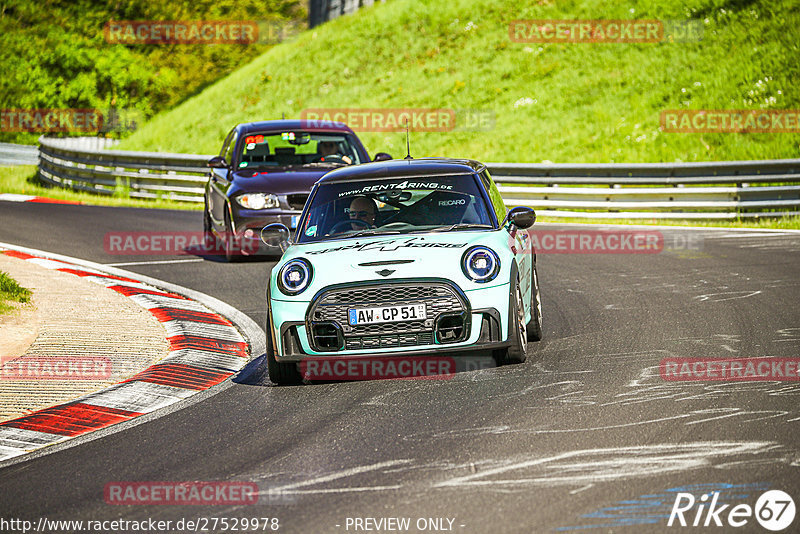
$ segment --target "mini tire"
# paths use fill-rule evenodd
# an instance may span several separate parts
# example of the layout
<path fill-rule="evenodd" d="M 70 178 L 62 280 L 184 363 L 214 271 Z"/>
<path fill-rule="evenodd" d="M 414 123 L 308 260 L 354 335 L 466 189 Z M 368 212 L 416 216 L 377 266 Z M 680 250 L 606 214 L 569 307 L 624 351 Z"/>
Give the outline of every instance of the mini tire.
<path fill-rule="evenodd" d="M 542 330 L 541 298 L 539 288 L 538 279 L 538 275 L 535 262 L 534 260 L 531 279 L 531 319 L 527 324 L 527 337 L 528 341 L 540 341 L 543 335 Z"/>
<path fill-rule="evenodd" d="M 266 332 L 266 348 L 267 370 L 270 381 L 280 386 L 287 385 L 298 385 L 302 383 L 302 377 L 295 362 L 278 362 L 275 356 L 275 349 L 272 337 L 271 315 L 268 311 L 267 317 Z"/>
<path fill-rule="evenodd" d="M 514 289 L 510 296 L 509 311 L 509 340 L 511 344 L 504 352 L 498 362 L 500 365 L 524 363 L 527 358 L 527 325 L 524 318 L 523 299 L 520 285 L 518 279 L 514 285 Z"/>

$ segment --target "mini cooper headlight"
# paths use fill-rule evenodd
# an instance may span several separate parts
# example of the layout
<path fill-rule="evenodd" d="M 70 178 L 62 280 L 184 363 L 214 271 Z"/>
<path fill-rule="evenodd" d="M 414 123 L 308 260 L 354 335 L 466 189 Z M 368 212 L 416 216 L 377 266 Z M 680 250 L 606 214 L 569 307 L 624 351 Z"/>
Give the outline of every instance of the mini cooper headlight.
<path fill-rule="evenodd" d="M 279 207 L 279 201 L 277 196 L 273 194 L 261 193 L 246 193 L 236 197 L 237 202 L 243 207 L 247 209 L 257 210 L 273 208 Z"/>
<path fill-rule="evenodd" d="M 310 263 L 304 259 L 295 259 L 288 262 L 283 266 L 278 274 L 278 286 L 281 292 L 287 295 L 296 295 L 301 293 L 307 288 L 311 281 L 313 274 L 313 270 Z"/>
<path fill-rule="evenodd" d="M 500 262 L 496 253 L 487 247 L 480 246 L 476 246 L 468 249 L 464 254 L 462 258 L 462 270 L 467 277 L 476 282 L 482 283 L 491 281 L 496 277 L 500 269 Z"/>

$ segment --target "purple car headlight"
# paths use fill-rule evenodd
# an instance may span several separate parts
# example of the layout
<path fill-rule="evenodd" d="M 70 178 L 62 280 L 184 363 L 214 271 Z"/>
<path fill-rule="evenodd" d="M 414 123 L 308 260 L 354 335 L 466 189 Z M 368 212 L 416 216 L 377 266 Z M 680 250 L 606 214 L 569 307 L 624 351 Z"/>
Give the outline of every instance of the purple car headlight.
<path fill-rule="evenodd" d="M 311 281 L 313 274 L 313 269 L 310 263 L 304 259 L 295 259 L 288 262 L 280 269 L 277 280 L 280 291 L 287 295 L 296 295 L 301 293 L 307 288 Z"/>
<path fill-rule="evenodd" d="M 280 205 L 278 197 L 274 194 L 260 193 L 246 193 L 237 196 L 236 199 L 241 206 L 247 209 L 258 210 L 265 209 L 278 208 Z"/>

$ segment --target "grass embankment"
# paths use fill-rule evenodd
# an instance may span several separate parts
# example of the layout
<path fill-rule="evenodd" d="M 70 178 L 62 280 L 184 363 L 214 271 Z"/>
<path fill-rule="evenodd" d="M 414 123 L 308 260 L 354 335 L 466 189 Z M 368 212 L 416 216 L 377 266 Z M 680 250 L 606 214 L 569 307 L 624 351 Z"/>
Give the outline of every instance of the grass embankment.
<path fill-rule="evenodd" d="M 0 315 L 7 314 L 18 307 L 13 303 L 29 303 L 32 294 L 31 291 L 21 286 L 5 272 L 0 271 Z"/>
<path fill-rule="evenodd" d="M 303 110 L 313 108 L 439 108 L 484 111 L 495 118 L 488 128 L 472 131 L 412 132 L 412 155 L 465 156 L 483 161 L 536 162 L 653 162 L 788 158 L 800 156 L 800 135 L 792 133 L 663 133 L 659 127 L 661 111 L 673 109 L 800 109 L 800 62 L 800 13 L 791 0 L 769 0 L 755 3 L 663 0 L 616 5 L 598 0 L 534 3 L 518 0 L 393 0 L 335 20 L 278 45 L 176 107 L 157 115 L 118 147 L 124 149 L 216 154 L 228 129 L 236 123 L 264 119 L 301 116 Z M 509 36 L 509 22 L 527 19 L 649 19 L 693 21 L 702 24 L 702 39 L 687 42 L 539 44 L 513 42 Z M 405 154 L 405 134 L 357 131 L 372 153 L 385 150 L 400 158 Z M 716 226 L 797 225 L 791 221 L 686 223 Z"/>
<path fill-rule="evenodd" d="M 76 191 L 54 187 L 46 187 L 37 179 L 37 166 L 0 166 L 0 193 L 12 193 L 37 196 L 92 205 L 123 207 L 156 208 L 165 209 L 180 209 L 189 210 L 202 208 L 202 203 L 194 203 L 173 201 L 162 199 L 153 200 L 129 198 L 125 189 L 121 189 L 113 195 L 105 195 Z"/>
<path fill-rule="evenodd" d="M 170 111 L 158 115 L 123 143 L 120 148 L 195 153 L 216 153 L 228 129 L 236 123 L 282 116 L 297 117 L 308 108 L 435 108 L 484 110 L 494 115 L 495 122 L 487 131 L 412 132 L 412 156 L 456 156 L 488 161 L 529 162 L 659 162 L 783 158 L 798 157 L 800 137 L 797 133 L 663 133 L 659 128 L 661 111 L 673 109 L 800 109 L 800 12 L 792 0 L 722 3 L 716 0 L 663 0 L 617 4 L 596 0 L 533 3 L 526 0 L 393 0 L 326 23 L 274 48 Z M 639 19 L 690 20 L 702 24 L 702 39 L 688 42 L 537 44 L 511 42 L 508 23 L 524 19 Z M 383 149 L 400 158 L 405 154 L 405 134 L 358 132 L 372 153 Z"/>

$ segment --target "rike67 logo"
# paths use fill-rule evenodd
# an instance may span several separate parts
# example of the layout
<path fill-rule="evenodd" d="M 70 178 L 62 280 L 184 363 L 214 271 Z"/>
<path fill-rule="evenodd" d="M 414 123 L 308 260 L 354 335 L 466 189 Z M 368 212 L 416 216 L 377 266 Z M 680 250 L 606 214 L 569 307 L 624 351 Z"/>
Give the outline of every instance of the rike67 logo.
<path fill-rule="evenodd" d="M 796 509 L 792 497 L 780 490 L 768 490 L 758 498 L 754 507 L 744 503 L 735 504 L 729 503 L 723 504 L 719 503 L 720 492 L 715 491 L 701 495 L 698 500 L 692 493 L 678 493 L 672 507 L 667 526 L 677 526 L 707 527 L 711 526 L 734 528 L 742 527 L 751 523 L 753 518 L 765 529 L 776 532 L 787 529 L 794 521 Z"/>

